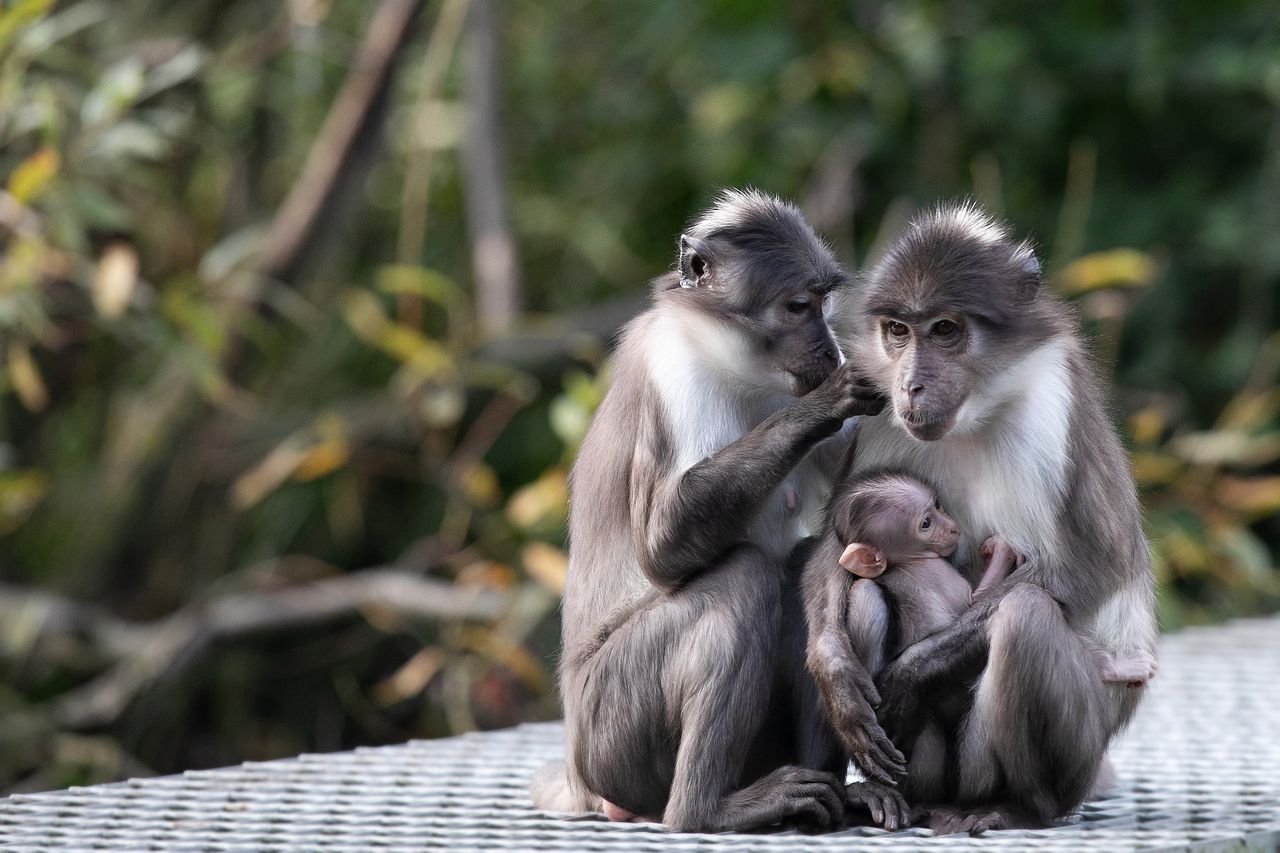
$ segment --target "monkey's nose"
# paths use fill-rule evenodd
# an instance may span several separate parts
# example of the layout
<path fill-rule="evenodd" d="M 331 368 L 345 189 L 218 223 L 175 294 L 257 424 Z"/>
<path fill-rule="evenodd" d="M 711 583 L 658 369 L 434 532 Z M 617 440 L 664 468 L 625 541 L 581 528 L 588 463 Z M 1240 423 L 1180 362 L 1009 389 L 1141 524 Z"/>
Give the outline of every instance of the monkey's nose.
<path fill-rule="evenodd" d="M 910 401 L 914 403 L 916 399 L 925 389 L 923 385 L 918 383 L 909 385 L 904 383 L 903 388 L 906 392 Z"/>

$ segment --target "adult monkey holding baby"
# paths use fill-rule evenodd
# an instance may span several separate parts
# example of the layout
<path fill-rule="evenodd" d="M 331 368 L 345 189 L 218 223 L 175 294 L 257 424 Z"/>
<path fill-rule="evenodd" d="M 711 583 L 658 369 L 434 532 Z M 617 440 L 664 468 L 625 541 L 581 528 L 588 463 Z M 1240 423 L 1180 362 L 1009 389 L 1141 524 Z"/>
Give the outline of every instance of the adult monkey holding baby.
<path fill-rule="evenodd" d="M 881 673 L 880 718 L 897 745 L 911 752 L 930 703 L 939 693 L 978 680 L 972 701 L 958 728 L 943 779 L 910 779 L 931 763 L 914 754 L 908 768 L 909 789 L 946 788 L 945 802 L 926 809 L 923 820 L 942 832 L 1043 824 L 1075 808 L 1098 783 L 1108 741 L 1132 714 L 1142 690 L 1104 682 L 1096 662 L 1099 649 L 1120 658 L 1152 658 L 1156 635 L 1152 573 L 1136 495 L 1125 454 L 1102 406 L 1102 397 L 1070 308 L 1043 287 L 1034 250 L 970 204 L 943 207 L 916 220 L 887 252 L 858 295 L 855 359 L 893 405 L 882 416 L 862 421 L 851 465 L 854 472 L 883 468 L 911 474 L 932 483 L 964 532 L 956 562 L 977 578 L 979 545 L 990 535 L 1002 536 L 1026 561 L 945 629 L 908 648 Z M 835 543 L 824 540 L 806 569 L 805 585 L 810 622 L 809 663 L 842 741 L 861 736 L 857 717 L 845 720 L 852 666 L 840 596 L 849 594 Z"/>
<path fill-rule="evenodd" d="M 845 442 L 819 448 L 853 416 L 876 411 L 884 404 L 843 360 L 827 322 L 829 295 L 847 276 L 794 207 L 758 192 L 728 192 L 681 237 L 678 270 L 655 283 L 653 307 L 626 327 L 615 355 L 611 388 L 592 422 L 573 470 L 570 510 L 570 564 L 564 596 L 561 689 L 566 721 L 567 763 L 534 781 L 535 805 L 555 810 L 601 810 L 616 820 L 644 816 L 684 830 L 742 830 L 790 821 L 831 828 L 842 823 L 846 802 L 868 808 L 883 823 L 897 824 L 904 808 L 896 791 L 872 782 L 844 786 L 842 756 L 832 750 L 815 691 L 804 670 L 798 580 L 787 573 L 788 552 L 804 534 L 805 512 L 816 512 Z M 900 758 L 865 708 L 865 729 L 853 736 L 861 765 L 887 782 L 901 769 Z"/>

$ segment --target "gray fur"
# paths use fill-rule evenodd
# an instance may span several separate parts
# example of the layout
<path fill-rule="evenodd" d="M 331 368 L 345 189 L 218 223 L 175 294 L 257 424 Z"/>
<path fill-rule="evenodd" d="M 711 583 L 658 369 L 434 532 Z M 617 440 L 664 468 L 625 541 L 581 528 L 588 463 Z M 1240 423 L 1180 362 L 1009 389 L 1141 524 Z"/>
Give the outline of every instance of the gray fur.
<path fill-rule="evenodd" d="M 933 483 L 965 532 L 957 559 L 972 580 L 981 568 L 976 546 L 994 533 L 1006 538 L 1027 560 L 946 628 L 905 651 L 880 674 L 881 720 L 898 745 L 910 747 L 935 697 L 981 676 L 960 731 L 954 797 L 961 809 L 938 809 L 931 820 L 942 829 L 1038 824 L 1074 809 L 1096 781 L 1109 738 L 1127 721 L 1143 691 L 1101 683 L 1093 648 L 1124 657 L 1151 656 L 1155 638 L 1153 580 L 1138 504 L 1124 451 L 1103 409 L 1102 395 L 1071 309 L 1041 283 L 1031 247 L 970 204 L 943 206 L 913 223 L 868 278 L 855 309 L 857 361 L 878 388 L 892 399 L 891 411 L 862 424 L 852 470 L 893 466 Z"/>
<path fill-rule="evenodd" d="M 681 241 L 676 271 L 655 283 L 653 307 L 626 327 L 615 356 L 612 385 L 585 438 L 571 476 L 570 564 L 563 601 L 563 653 L 560 682 L 567 732 L 567 766 L 534 789 L 535 803 L 658 816 L 673 828 L 702 831 L 755 828 L 789 820 L 830 827 L 843 820 L 845 799 L 883 815 L 890 805 L 904 819 L 894 795 L 870 785 L 847 791 L 839 779 L 812 688 L 804 683 L 799 605 L 789 582 L 786 557 L 822 500 L 824 473 L 834 469 L 845 440 L 835 435 L 850 416 L 877 411 L 881 402 L 842 361 L 824 317 L 823 298 L 845 275 L 794 207 L 759 192 L 731 192 L 693 224 Z"/>

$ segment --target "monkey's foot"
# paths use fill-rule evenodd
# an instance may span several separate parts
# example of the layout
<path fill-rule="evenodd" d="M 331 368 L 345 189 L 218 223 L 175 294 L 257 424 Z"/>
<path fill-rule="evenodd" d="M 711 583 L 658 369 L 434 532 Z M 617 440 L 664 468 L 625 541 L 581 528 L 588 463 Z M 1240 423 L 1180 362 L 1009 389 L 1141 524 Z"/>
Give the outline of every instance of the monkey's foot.
<path fill-rule="evenodd" d="M 641 822 L 648 819 L 610 802 L 606 800 L 602 800 L 602 810 L 607 819 L 614 822 Z"/>
<path fill-rule="evenodd" d="M 869 812 L 871 820 L 878 826 L 890 831 L 906 828 L 910 821 L 910 809 L 900 792 L 895 788 L 871 781 L 850 783 L 846 789 L 847 804 L 851 809 Z"/>
<path fill-rule="evenodd" d="M 911 813 L 911 825 L 928 827 L 937 835 L 964 833 L 976 835 L 993 830 L 1042 827 L 1042 823 L 1004 807 L 988 807 L 971 810 L 949 806 L 917 806 Z"/>
<path fill-rule="evenodd" d="M 1147 682 L 1157 674 L 1158 664 L 1155 658 L 1147 652 L 1140 650 L 1127 657 L 1120 658 L 1110 657 L 1102 667 L 1103 681 L 1124 683 L 1131 688 L 1138 688 L 1146 686 Z"/>

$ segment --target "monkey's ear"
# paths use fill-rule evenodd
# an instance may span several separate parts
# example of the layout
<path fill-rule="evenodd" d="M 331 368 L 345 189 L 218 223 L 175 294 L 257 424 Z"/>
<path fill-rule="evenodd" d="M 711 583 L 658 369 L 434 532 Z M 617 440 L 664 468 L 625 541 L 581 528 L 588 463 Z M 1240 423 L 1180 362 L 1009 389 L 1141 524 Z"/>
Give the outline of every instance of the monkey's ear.
<path fill-rule="evenodd" d="M 680 285 L 685 288 L 695 288 L 705 285 L 708 281 L 712 272 L 705 245 L 700 239 L 689 235 L 681 235 L 679 246 Z"/>
<path fill-rule="evenodd" d="M 1028 241 L 1024 241 L 1015 248 L 1012 259 L 1017 268 L 1024 292 L 1033 293 L 1041 285 L 1042 275 L 1040 262 L 1036 255 L 1034 246 Z"/>
<path fill-rule="evenodd" d="M 880 576 L 885 570 L 887 565 L 883 552 L 869 545 L 855 542 L 848 545 L 838 560 L 841 566 L 859 577 L 871 579 Z"/>

